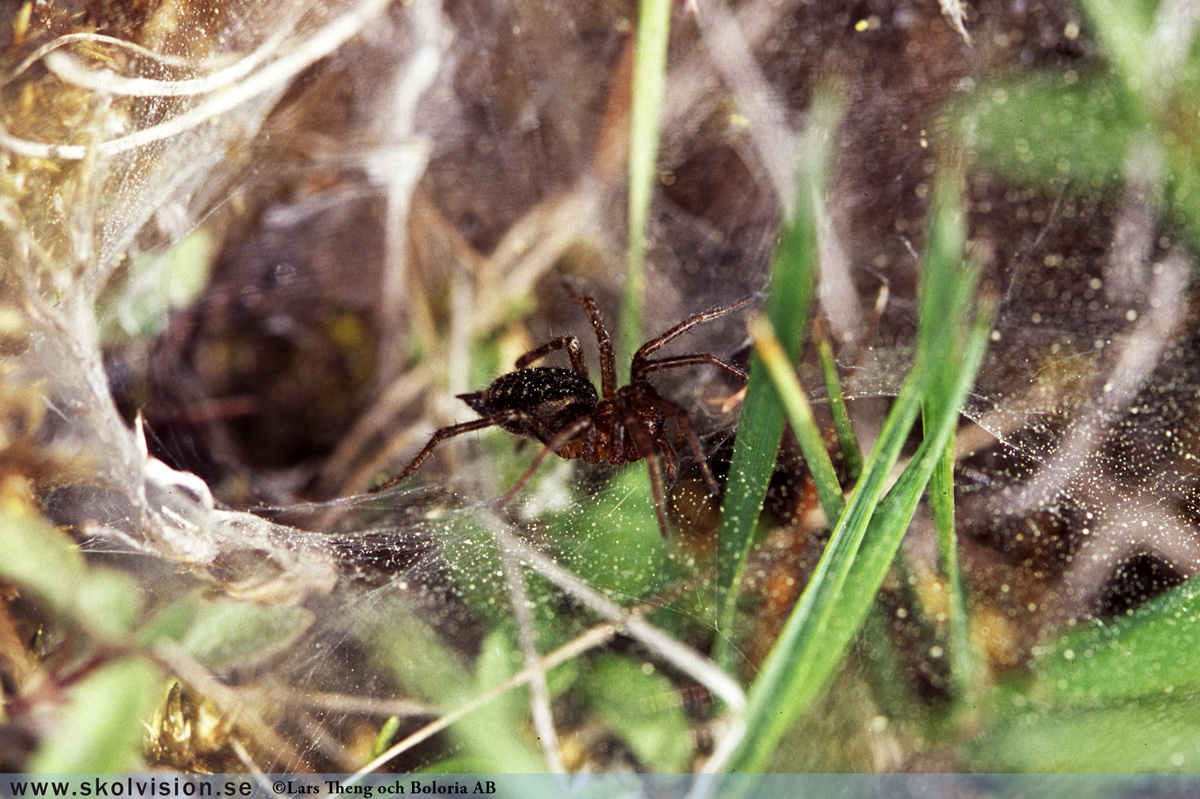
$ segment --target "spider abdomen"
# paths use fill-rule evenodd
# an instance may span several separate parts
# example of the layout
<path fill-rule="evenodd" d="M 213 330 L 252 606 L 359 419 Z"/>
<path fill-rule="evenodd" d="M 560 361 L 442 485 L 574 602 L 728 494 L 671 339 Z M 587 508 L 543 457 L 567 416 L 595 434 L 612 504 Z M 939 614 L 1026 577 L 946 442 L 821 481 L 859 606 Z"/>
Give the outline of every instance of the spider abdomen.
<path fill-rule="evenodd" d="M 531 367 L 517 370 L 500 376 L 482 391 L 458 396 L 483 417 L 505 411 L 522 411 L 522 417 L 499 424 L 502 428 L 515 434 L 527 436 L 547 443 L 554 434 L 576 420 L 588 416 L 595 410 L 598 400 L 596 389 L 588 379 L 568 369 L 553 367 Z"/>

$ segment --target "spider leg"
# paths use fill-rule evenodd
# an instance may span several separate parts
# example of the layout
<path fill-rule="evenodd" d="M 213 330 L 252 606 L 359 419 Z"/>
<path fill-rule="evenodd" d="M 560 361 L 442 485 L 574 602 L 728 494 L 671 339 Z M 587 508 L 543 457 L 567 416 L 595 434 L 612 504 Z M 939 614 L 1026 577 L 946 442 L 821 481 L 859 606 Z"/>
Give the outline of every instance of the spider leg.
<path fill-rule="evenodd" d="M 563 284 L 566 291 L 572 299 L 584 308 L 588 315 L 596 335 L 600 358 L 602 389 L 602 394 L 605 399 L 610 399 L 615 395 L 617 386 L 614 347 L 610 336 L 603 322 L 593 298 L 579 293 L 575 289 L 569 282 L 564 280 Z"/>
<path fill-rule="evenodd" d="M 679 430 L 685 439 L 696 458 L 703 477 L 711 492 L 715 496 L 720 494 L 720 487 L 709 467 L 698 437 L 685 410 L 674 403 L 660 397 L 649 397 L 645 400 L 658 409 L 666 416 L 675 420 Z"/>
<path fill-rule="evenodd" d="M 582 433 L 593 424 L 590 417 L 583 417 L 565 427 L 546 443 L 527 469 L 512 487 L 498 503 L 500 508 L 504 508 L 521 490 L 549 455 L 556 453 L 558 449 Z"/>
<path fill-rule="evenodd" d="M 645 361 L 648 356 L 668 343 L 699 324 L 717 319 L 748 304 L 752 300 L 752 295 L 748 295 L 733 303 L 698 313 L 686 318 L 664 333 L 642 345 L 635 354 L 633 360 L 635 372 L 639 363 Z"/>
<path fill-rule="evenodd" d="M 574 335 L 563 335 L 525 353 L 516 360 L 515 368 L 520 369 L 539 359 L 557 350 L 566 349 L 574 372 L 590 380 L 590 376 L 583 356 L 579 340 Z"/>
<path fill-rule="evenodd" d="M 746 380 L 748 376 L 744 371 L 721 359 L 711 354 L 690 354 L 651 360 L 642 360 L 638 362 L 632 375 L 632 379 L 637 379 L 652 371 L 706 364 L 714 366 L 742 380 Z"/>
<path fill-rule="evenodd" d="M 678 470 L 678 457 L 673 447 L 661 430 L 656 443 L 656 448 L 661 456 L 665 473 L 668 480 L 674 480 Z"/>
<path fill-rule="evenodd" d="M 597 429 L 594 423 L 587 428 L 584 440 L 584 461 L 587 463 L 594 463 L 598 461 L 596 453 L 597 447 Z"/>
<path fill-rule="evenodd" d="M 371 489 L 368 493 L 376 493 L 392 487 L 402 482 L 412 474 L 441 442 L 459 435 L 504 424 L 524 416 L 523 412 L 515 411 L 508 411 L 466 422 L 439 428 L 426 444 L 400 473 Z"/>
<path fill-rule="evenodd" d="M 625 444 L 626 434 L 619 410 L 613 413 L 609 421 L 609 447 L 610 453 L 609 460 L 612 465 L 619 465 L 626 463 L 626 448 Z"/>
<path fill-rule="evenodd" d="M 664 494 L 662 482 L 661 467 L 657 455 L 647 456 L 647 465 L 657 517 L 662 536 L 665 540 L 669 535 L 669 531 L 664 502 Z"/>
<path fill-rule="evenodd" d="M 647 466 L 657 518 L 663 538 L 668 538 L 669 530 L 664 501 L 664 492 L 662 471 L 661 452 L 655 445 L 654 437 L 641 424 L 641 420 L 631 417 L 625 425 L 635 445 L 642 455 L 646 457 Z"/>

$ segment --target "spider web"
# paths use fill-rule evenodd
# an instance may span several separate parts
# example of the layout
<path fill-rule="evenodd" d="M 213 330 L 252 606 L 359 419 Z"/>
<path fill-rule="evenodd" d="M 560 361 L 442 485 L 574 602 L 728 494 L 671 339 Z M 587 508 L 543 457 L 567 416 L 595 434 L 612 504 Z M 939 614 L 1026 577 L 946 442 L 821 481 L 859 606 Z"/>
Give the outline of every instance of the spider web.
<path fill-rule="evenodd" d="M 642 463 L 611 472 L 549 462 L 508 514 L 493 507 L 534 455 L 498 433 L 447 446 L 409 486 L 374 497 L 360 494 L 373 476 L 403 463 L 438 426 L 469 417 L 451 396 L 483 386 L 524 348 L 570 331 L 589 343 L 591 330 L 571 302 L 553 301 L 555 267 L 586 278 L 613 319 L 622 247 L 619 176 L 602 160 L 607 86 L 594 75 L 597 62 L 618 70 L 630 11 L 418 2 L 401 7 L 380 3 L 228 3 L 172 44 L 187 68 L 139 55 L 123 73 L 82 74 L 70 47 L 42 56 L 56 81 L 94 101 L 96 140 L 70 141 L 84 156 L 70 178 L 73 215 L 57 222 L 6 207 L 5 227 L 27 256 L 7 266 L 6 302 L 20 307 L 30 342 L 5 368 L 9 385 L 40 386 L 51 417 L 39 434 L 57 462 L 42 508 L 57 523 L 74 525 L 93 559 L 133 573 L 153 609 L 207 593 L 198 625 L 157 657 L 189 688 L 192 703 L 238 719 L 221 766 L 353 771 L 368 765 L 366 742 L 390 715 L 400 719 L 392 750 L 371 766 L 489 770 L 692 768 L 719 761 L 744 700 L 741 688 L 703 654 L 716 635 L 738 635 L 748 675 L 761 655 L 746 631 L 713 631 L 712 538 L 717 509 L 687 467 L 671 493 L 679 536 L 660 537 Z M 1021 192 L 977 174 L 969 191 L 990 290 L 1002 297 L 993 343 L 959 438 L 960 520 L 967 569 L 983 602 L 1003 610 L 1027 647 L 1074 619 L 1121 611 L 1200 570 L 1196 495 L 1197 395 L 1193 267 L 1155 218 L 1142 185 L 1103 201 L 1074 186 Z M 306 479 L 323 501 L 305 501 L 296 476 L 270 467 L 255 475 L 254 513 L 226 509 L 202 479 L 159 458 L 188 461 L 181 440 L 125 422 L 112 399 L 93 308 L 120 278 L 122 257 L 177 239 L 240 186 L 261 182 L 268 158 L 242 149 L 271 138 L 272 110 L 317 73 L 300 74 L 329 53 L 350 64 L 340 88 L 363 96 L 342 145 L 354 179 L 268 206 L 252 251 L 269 259 L 305 226 L 324 227 L 356 193 L 383 199 L 363 215 L 383 218 L 376 273 L 380 342 L 372 398 Z M 786 156 L 804 121 L 792 106 L 830 46 L 852 68 L 846 90 L 852 101 L 879 91 L 892 67 L 841 41 L 854 20 L 790 3 L 746 3 L 728 12 L 701 2 L 697 20 L 679 23 L 697 50 L 674 53 L 648 312 L 652 329 L 763 287 L 792 165 Z M 820 302 L 835 339 L 858 434 L 867 446 L 906 370 L 915 313 L 913 291 L 923 144 L 878 101 L 849 108 L 823 245 Z M 820 548 L 819 526 L 804 509 L 802 476 L 784 466 L 767 504 L 773 526 L 755 563 L 756 633 L 773 633 L 772 580 L 798 579 Z M 664 395 L 692 410 L 718 473 L 725 471 L 735 386 L 706 371 L 655 377 Z M 331 289 L 304 263 L 273 260 L 268 283 L 240 283 L 227 295 L 309 298 Z M 678 351 L 744 355 L 749 342 L 734 319 L 696 329 Z M 905 547 L 912 569 L 936 571 L 936 541 L 929 520 L 919 517 Z M 233 77 L 182 96 L 138 95 L 119 75 L 183 86 L 233 68 Z M 937 32 L 944 23 L 899 3 L 886 25 Z M 896 741 L 874 741 L 857 764 L 901 768 Z M 800 19 L 814 35 L 787 43 L 771 38 L 775 23 Z M 410 365 L 404 339 L 431 333 L 433 355 Z M 61 143 L 13 126 L 9 149 Z M 531 290 L 544 303 L 523 327 L 510 324 Z M 884 130 L 889 157 L 857 159 Z M 283 301 L 269 317 L 285 327 L 302 314 Z M 238 309 L 211 287 L 199 306 Z M 958 65 L 932 83 L 947 86 L 975 65 Z M 327 280 L 353 298 L 354 273 Z M 935 102 L 913 90 L 913 110 Z M 1010 226 L 988 232 L 988 212 Z M 43 146 L 37 157 L 73 159 Z"/>

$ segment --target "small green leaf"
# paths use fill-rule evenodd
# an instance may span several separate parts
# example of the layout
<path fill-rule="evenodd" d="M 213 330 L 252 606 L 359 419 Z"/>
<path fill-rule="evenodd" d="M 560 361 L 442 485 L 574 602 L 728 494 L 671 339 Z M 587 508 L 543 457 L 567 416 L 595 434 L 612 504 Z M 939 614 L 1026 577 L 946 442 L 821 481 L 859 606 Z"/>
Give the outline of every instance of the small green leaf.
<path fill-rule="evenodd" d="M 72 541 L 25 505 L 16 501 L 9 501 L 0 510 L 0 552 L 5 553 L 0 559 L 0 575 L 37 594 L 59 612 L 70 614 L 74 612 L 76 592 L 83 580 L 86 569 L 83 559 Z"/>
<path fill-rule="evenodd" d="M 201 606 L 191 626 L 180 640 L 180 645 L 210 670 L 219 671 L 265 658 L 284 650 L 306 630 L 312 619 L 311 613 L 304 608 L 267 607 L 230 600 L 220 600 Z"/>
<path fill-rule="evenodd" d="M 678 688 L 665 676 L 652 669 L 649 664 L 640 664 L 626 657 L 610 656 L 600 658 L 592 671 L 586 675 L 584 688 L 595 711 L 606 724 L 644 764 L 659 771 L 677 773 L 686 771 L 693 752 L 691 724 L 683 709 Z"/>
<path fill-rule="evenodd" d="M 138 644 L 151 649 L 162 640 L 178 641 L 186 634 L 198 612 L 199 606 L 196 598 L 188 596 L 173 602 L 155 613 L 148 622 L 139 629 L 136 636 Z"/>
<path fill-rule="evenodd" d="M 566 532 L 558 541 L 560 548 L 560 562 L 592 586 L 627 597 L 641 597 L 660 586 L 667 575 L 667 551 L 658 524 L 648 476 L 643 465 L 634 465 L 619 471 L 602 493 L 586 502 L 584 513 L 574 512 L 564 516 L 555 523 L 554 528 Z"/>
<path fill-rule="evenodd" d="M 140 754 L 146 721 L 153 709 L 160 673 L 150 662 L 142 658 L 124 658 L 96 669 L 72 689 L 62 715 L 50 729 L 30 765 L 30 772 L 47 773 L 107 773 L 137 771 L 141 766 Z"/>
<path fill-rule="evenodd" d="M 132 260 L 127 281 L 111 295 L 102 297 L 99 310 L 102 338 L 107 341 L 135 338 L 151 338 L 161 331 L 171 310 L 188 306 L 195 300 L 208 282 L 215 249 L 214 236 L 208 231 L 199 227 L 165 251 L 142 253 Z"/>
<path fill-rule="evenodd" d="M 462 723 L 452 727 L 452 734 L 467 745 L 467 752 L 491 764 L 489 771 L 536 773 L 545 771 L 547 765 L 528 732 L 529 689 L 524 687 L 503 694 L 474 711 Z M 512 677 L 522 666 L 520 653 L 510 635 L 502 631 L 495 631 L 485 639 L 475 666 L 474 686 L 459 693 L 464 697 L 485 693 Z"/>
<path fill-rule="evenodd" d="M 105 638 L 116 639 L 123 638 L 132 630 L 141 613 L 142 599 L 139 590 L 128 576 L 106 569 L 92 568 L 87 571 L 85 579 L 78 586 L 75 615 L 92 633 Z"/>
<path fill-rule="evenodd" d="M 1025 711 L 988 731 L 973 748 L 979 767 L 994 771 L 1043 772 L 1151 772 L 1200 770 L 1200 717 L 1196 713 L 1197 694 L 1192 694 L 1139 699 L 1101 708 L 1042 709 Z"/>
<path fill-rule="evenodd" d="M 400 728 L 400 720 L 399 716 L 390 716 L 381 727 L 379 732 L 366 759 L 369 762 L 380 756 L 391 744 L 393 739 Z"/>
<path fill-rule="evenodd" d="M 398 594 L 379 598 L 373 615 L 363 619 L 357 635 L 374 643 L 374 658 L 389 670 L 404 694 L 417 696 L 444 712 L 453 711 L 501 683 L 517 671 L 519 665 L 512 660 L 513 647 L 501 633 L 493 634 L 485 645 L 477 671 L 473 675 L 463 666 L 460 653 L 446 647 L 442 634 L 432 628 L 406 605 L 407 597 Z M 479 772 L 504 771 L 520 773 L 536 773 L 546 770 L 543 759 L 523 731 L 524 714 L 517 725 L 510 710 L 513 697 L 528 697 L 527 689 L 517 689 L 504 698 L 485 703 L 451 726 L 448 732 L 458 743 L 455 747 L 467 761 L 455 760 L 454 769 L 468 762 L 480 763 Z M 432 763 L 428 771 L 451 770 L 450 766 Z"/>
<path fill-rule="evenodd" d="M 498 629 L 493 631 L 484 639 L 475 662 L 475 682 L 480 692 L 485 691 L 507 680 L 521 668 L 522 658 L 513 639 L 507 631 Z M 489 704 L 488 716 L 495 721 L 513 728 L 522 724 L 528 705 L 528 690 L 508 692 Z"/>
<path fill-rule="evenodd" d="M 1041 74 L 980 86 L 953 112 L 960 137 L 984 165 L 1017 179 L 1039 182 L 1067 179 L 1100 189 L 1120 182 L 1132 137 L 1145 127 L 1139 114 L 1128 107 L 1123 91 L 1108 77 L 1071 78 L 1071 74 Z"/>
<path fill-rule="evenodd" d="M 1053 642 L 1039 660 L 1033 690 L 1036 696 L 1058 703 L 1086 704 L 1107 702 L 1200 686 L 1200 660 L 1195 653 L 1200 650 L 1200 579 L 1193 579 L 1164 593 L 1127 616 L 1108 621 L 1097 620 L 1083 624 Z"/>
<path fill-rule="evenodd" d="M 98 637 L 109 640 L 122 638 L 128 633 L 141 610 L 141 600 L 137 588 L 128 578 L 115 572 L 97 568 L 87 568 L 81 555 L 68 537 L 19 502 L 13 501 L 0 510 L 0 574 L 35 594 L 55 610 Z"/>

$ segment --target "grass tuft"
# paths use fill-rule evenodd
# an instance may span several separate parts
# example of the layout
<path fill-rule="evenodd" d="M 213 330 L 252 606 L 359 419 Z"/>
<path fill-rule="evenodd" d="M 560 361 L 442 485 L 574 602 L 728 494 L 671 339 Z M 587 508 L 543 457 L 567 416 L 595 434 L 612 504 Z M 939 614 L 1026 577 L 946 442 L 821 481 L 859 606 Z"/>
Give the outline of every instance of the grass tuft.
<path fill-rule="evenodd" d="M 733 632 L 739 583 L 751 548 L 752 536 L 763 504 L 785 424 L 784 406 L 775 390 L 761 356 L 753 356 L 742 414 L 731 460 L 730 474 L 738 477 L 728 482 L 722 510 L 722 524 L 719 535 L 716 601 L 719 630 Z M 832 137 L 842 110 L 832 92 L 826 92 L 815 99 L 798 172 L 797 206 L 788 221 L 776 255 L 766 314 L 786 358 L 795 361 L 807 323 L 816 279 L 818 218 L 832 156 Z M 719 638 L 717 661 L 727 665 L 732 657 L 729 635 Z"/>
<path fill-rule="evenodd" d="M 960 267 L 963 237 L 961 202 L 953 191 L 961 184 L 950 180 L 937 195 L 925 258 L 920 330 L 915 364 L 901 389 L 842 514 L 835 522 L 827 548 L 749 691 L 743 736 L 726 765 L 727 771 L 761 771 L 768 763 L 779 741 L 796 718 L 810 708 L 839 668 L 844 654 L 867 615 L 923 493 L 950 440 L 960 408 L 973 381 L 988 340 L 990 314 L 980 312 L 968 322 L 978 271 Z M 885 491 L 890 474 L 921 408 L 926 409 L 926 437 L 892 489 Z"/>

